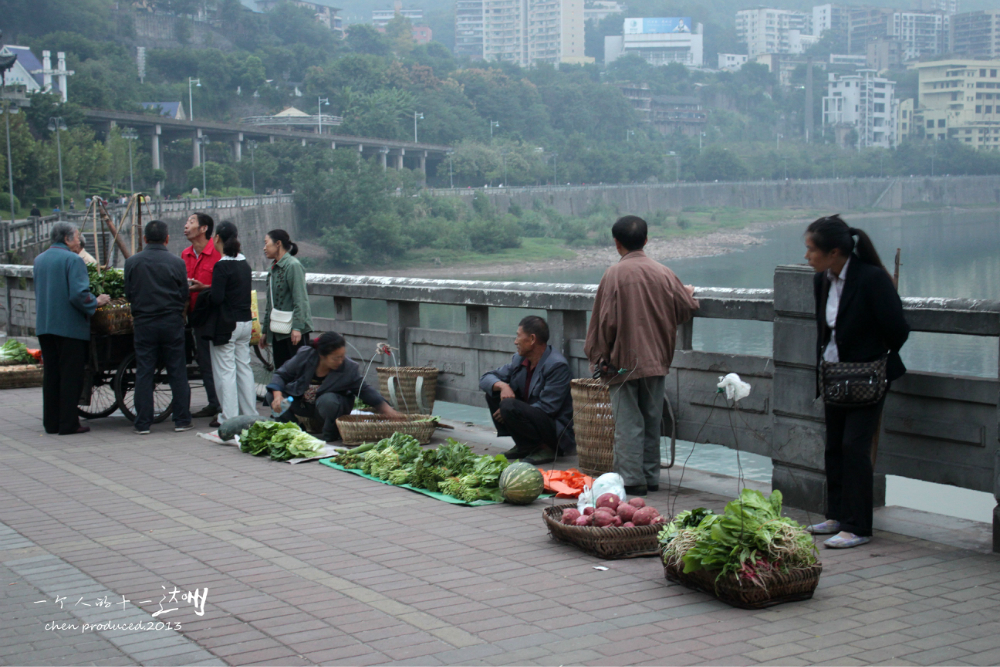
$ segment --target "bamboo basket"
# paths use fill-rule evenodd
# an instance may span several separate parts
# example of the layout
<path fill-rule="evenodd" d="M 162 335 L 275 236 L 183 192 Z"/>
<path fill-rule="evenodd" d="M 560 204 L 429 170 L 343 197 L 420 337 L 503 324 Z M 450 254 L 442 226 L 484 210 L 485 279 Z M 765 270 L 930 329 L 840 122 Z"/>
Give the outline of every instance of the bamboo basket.
<path fill-rule="evenodd" d="M 564 510 L 577 507 L 574 503 L 547 507 L 543 512 L 543 518 L 548 528 L 550 536 L 559 541 L 575 545 L 587 553 L 606 559 L 618 559 L 653 556 L 660 554 L 657 536 L 662 527 L 661 525 L 640 526 L 624 528 L 579 526 L 565 525 L 561 523 L 562 514 Z"/>
<path fill-rule="evenodd" d="M 0 389 L 32 388 L 42 386 L 43 380 L 43 366 L 40 364 L 31 364 L 29 365 L 7 365 L 0 367 Z"/>
<path fill-rule="evenodd" d="M 398 412 L 409 414 L 432 414 L 436 393 L 439 370 L 434 367 L 377 367 L 380 392 Z"/>
<path fill-rule="evenodd" d="M 578 470 L 595 478 L 603 474 L 614 470 L 614 452 L 615 422 L 612 410 L 609 389 L 605 383 L 594 379 L 574 379 L 571 383 L 571 393 L 574 409 L 574 430 L 577 444 Z"/>
<path fill-rule="evenodd" d="M 708 594 L 732 606 L 745 609 L 760 609 L 784 603 L 811 599 L 818 584 L 822 570 L 822 563 L 817 563 L 809 568 L 791 570 L 785 573 L 775 573 L 767 576 L 764 588 L 748 582 L 741 582 L 734 573 L 730 573 L 718 579 L 718 571 L 709 571 L 703 570 L 686 574 L 683 571 L 683 561 L 673 561 L 664 565 L 664 573 L 667 580 Z"/>
<path fill-rule="evenodd" d="M 109 335 L 128 334 L 133 332 L 133 321 L 131 313 L 130 304 L 123 299 L 116 299 L 107 305 L 97 309 L 91 319 L 91 330 L 100 334 Z"/>
<path fill-rule="evenodd" d="M 436 422 L 430 421 L 402 420 L 388 420 L 378 416 L 360 415 L 348 415 L 339 417 L 336 421 L 339 432 L 345 445 L 358 445 L 368 442 L 375 442 L 389 437 L 398 432 L 413 436 L 422 446 L 429 443 L 437 426 Z"/>

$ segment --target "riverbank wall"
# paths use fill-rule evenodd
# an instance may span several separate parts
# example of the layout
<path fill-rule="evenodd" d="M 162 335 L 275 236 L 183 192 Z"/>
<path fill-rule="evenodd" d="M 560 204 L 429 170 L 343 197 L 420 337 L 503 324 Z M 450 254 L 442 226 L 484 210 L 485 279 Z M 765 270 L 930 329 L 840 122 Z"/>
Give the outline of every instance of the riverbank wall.
<path fill-rule="evenodd" d="M 680 183 L 645 185 L 601 185 L 585 186 L 471 189 L 430 189 L 433 195 L 460 197 L 471 205 L 475 192 L 485 194 L 499 212 L 507 212 L 513 203 L 524 209 L 550 207 L 565 215 L 582 215 L 597 205 L 611 206 L 622 213 L 643 214 L 659 211 L 678 212 L 691 207 L 729 207 L 747 209 L 801 208 L 840 211 L 872 209 L 887 210 L 942 206 L 956 207 L 1000 204 L 1000 175 L 993 176 L 872 178 L 868 179 L 830 179 L 744 182 Z"/>

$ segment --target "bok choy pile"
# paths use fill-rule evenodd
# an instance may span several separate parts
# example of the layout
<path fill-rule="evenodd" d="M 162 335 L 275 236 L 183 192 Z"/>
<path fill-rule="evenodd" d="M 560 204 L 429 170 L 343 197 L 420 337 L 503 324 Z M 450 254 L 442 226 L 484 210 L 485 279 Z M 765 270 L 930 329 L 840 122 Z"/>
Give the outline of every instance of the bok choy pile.
<path fill-rule="evenodd" d="M 682 562 L 684 574 L 704 570 L 718 572 L 716 580 L 729 574 L 735 575 L 739 581 L 766 588 L 768 574 L 812 567 L 817 561 L 817 552 L 811 536 L 794 520 L 781 516 L 782 494 L 776 490 L 767 499 L 757 490 L 744 489 L 738 498 L 727 504 L 724 513 L 718 515 L 701 508 L 680 513 L 659 534 L 664 564 L 677 566 Z"/>

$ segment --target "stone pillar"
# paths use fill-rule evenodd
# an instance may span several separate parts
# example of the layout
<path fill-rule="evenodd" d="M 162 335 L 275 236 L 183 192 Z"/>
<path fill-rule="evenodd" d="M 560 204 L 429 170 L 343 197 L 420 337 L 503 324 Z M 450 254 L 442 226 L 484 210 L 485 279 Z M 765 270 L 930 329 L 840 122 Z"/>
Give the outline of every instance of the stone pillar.
<path fill-rule="evenodd" d="M 573 311 L 553 310 L 546 313 L 550 334 L 550 345 L 569 359 L 569 341 L 577 339 L 585 339 L 587 327 L 586 320 L 587 315 L 586 311 Z"/>
<path fill-rule="evenodd" d="M 273 135 L 269 135 L 268 137 L 268 141 L 271 145 L 272 144 L 275 142 L 275 139 Z"/>
<path fill-rule="evenodd" d="M 234 138 L 232 143 L 233 147 L 234 162 L 240 162 L 242 159 L 242 148 L 243 134 L 238 132 L 235 138 Z"/>
<path fill-rule="evenodd" d="M 384 172 L 387 168 L 387 153 L 383 152 L 380 152 L 381 160 L 381 165 L 382 165 Z"/>
<path fill-rule="evenodd" d="M 409 302 L 389 300 L 387 304 L 388 343 L 392 348 L 397 349 L 396 356 L 400 366 L 411 365 L 406 343 L 406 329 L 419 327 L 419 304 L 415 302 Z"/>
<path fill-rule="evenodd" d="M 399 153 L 394 156 L 394 168 L 397 170 L 402 170 L 404 167 L 404 161 L 405 149 L 400 149 Z"/>
<path fill-rule="evenodd" d="M 466 306 L 467 333 L 471 335 L 488 334 L 490 329 L 489 322 L 489 311 L 488 307 L 482 306 Z"/>
<path fill-rule="evenodd" d="M 335 311 L 335 321 L 353 321 L 352 299 L 349 297 L 334 297 Z"/>
<path fill-rule="evenodd" d="M 117 122 L 111 119 L 108 123 L 108 128 L 106 134 L 105 141 L 106 145 L 110 145 L 113 130 L 117 127 Z"/>
<path fill-rule="evenodd" d="M 153 128 L 151 135 L 151 165 L 153 169 L 161 169 L 160 148 L 160 142 L 161 126 L 157 124 Z M 157 181 L 155 185 L 155 193 L 158 197 L 161 193 L 162 182 Z"/>
<path fill-rule="evenodd" d="M 774 370 L 772 395 L 773 435 L 771 454 L 773 464 L 772 487 L 781 490 L 787 505 L 815 512 L 826 512 L 825 441 L 824 407 L 822 399 L 816 399 L 816 326 L 812 268 L 801 265 L 785 265 L 776 267 L 774 282 L 774 305 L 773 352 Z M 885 475 L 876 472 L 873 493 L 875 507 L 884 506 L 885 490 Z"/>
<path fill-rule="evenodd" d="M 335 141 L 332 141 L 331 144 L 331 150 L 336 150 L 337 146 Z"/>
<path fill-rule="evenodd" d="M 419 169 L 426 177 L 426 171 L 427 151 L 423 151 L 419 158 Z"/>
<path fill-rule="evenodd" d="M 201 136 L 201 130 L 199 129 L 194 132 L 192 139 L 193 153 L 193 161 L 192 166 L 197 167 L 201 166 L 201 156 L 199 140 Z"/>

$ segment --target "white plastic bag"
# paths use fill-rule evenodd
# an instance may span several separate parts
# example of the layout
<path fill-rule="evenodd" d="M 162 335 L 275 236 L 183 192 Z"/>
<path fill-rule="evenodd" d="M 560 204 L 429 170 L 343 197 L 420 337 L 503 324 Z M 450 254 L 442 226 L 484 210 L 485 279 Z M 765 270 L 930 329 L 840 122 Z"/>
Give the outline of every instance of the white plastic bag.
<path fill-rule="evenodd" d="M 751 385 L 740 378 L 738 374 L 731 373 L 723 377 L 719 377 L 720 382 L 718 383 L 717 387 L 724 390 L 727 399 L 737 402 L 749 395 L 751 390 Z"/>
<path fill-rule="evenodd" d="M 585 486 L 583 491 L 578 498 L 578 510 L 582 513 L 586 507 L 595 507 L 597 498 L 606 493 L 613 493 L 618 496 L 621 501 L 627 501 L 623 477 L 616 473 L 605 473 L 596 479 L 592 488 Z"/>

